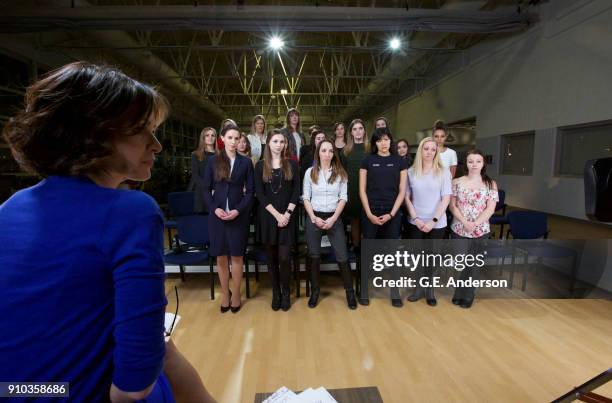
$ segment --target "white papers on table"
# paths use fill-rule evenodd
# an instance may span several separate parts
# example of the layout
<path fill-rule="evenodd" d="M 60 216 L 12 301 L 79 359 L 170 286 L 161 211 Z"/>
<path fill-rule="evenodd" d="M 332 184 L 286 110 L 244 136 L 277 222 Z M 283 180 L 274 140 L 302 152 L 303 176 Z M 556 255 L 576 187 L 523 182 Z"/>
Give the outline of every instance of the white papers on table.
<path fill-rule="evenodd" d="M 287 388 L 286 387 L 281 387 L 277 391 L 262 403 L 338 403 L 323 386 L 316 389 L 310 388 L 307 389 L 298 394 L 296 394 Z"/>
<path fill-rule="evenodd" d="M 169 334 L 170 331 L 175 329 L 177 325 L 181 318 L 181 316 L 180 315 L 176 315 L 176 319 L 175 321 L 174 318 L 175 318 L 175 314 L 173 313 L 166 312 L 165 315 L 164 328 L 165 326 L 165 334 Z M 164 341 L 168 342 L 170 338 L 170 336 L 166 336 Z M 174 327 L 171 329 L 172 325 L 174 319 L 174 323 Z"/>
<path fill-rule="evenodd" d="M 297 396 L 294 392 L 283 386 L 280 388 L 264 401 L 263 403 L 287 403 L 296 396 Z"/>

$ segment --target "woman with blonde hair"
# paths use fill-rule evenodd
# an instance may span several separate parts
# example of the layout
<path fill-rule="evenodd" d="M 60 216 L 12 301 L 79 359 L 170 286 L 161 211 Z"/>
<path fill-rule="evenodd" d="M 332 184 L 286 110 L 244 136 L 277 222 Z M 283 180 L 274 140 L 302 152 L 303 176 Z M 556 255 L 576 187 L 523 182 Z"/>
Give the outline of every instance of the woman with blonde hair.
<path fill-rule="evenodd" d="M 194 191 L 194 211 L 197 213 L 207 213 L 203 195 L 204 189 L 203 183 L 205 171 L 209 158 L 215 155 L 216 147 L 216 141 L 217 133 L 215 129 L 211 127 L 205 127 L 200 134 L 197 148 L 192 152 L 190 165 L 191 169 L 191 178 L 188 187 L 188 191 Z"/>
<path fill-rule="evenodd" d="M 251 156 L 255 164 L 261 159 L 266 142 L 266 123 L 265 118 L 261 115 L 257 115 L 253 117 L 251 127 L 251 131 L 247 137 L 249 141 L 251 150 Z"/>
<path fill-rule="evenodd" d="M 413 165 L 408 171 L 408 179 L 406 188 L 405 201 L 409 216 L 409 223 L 408 234 L 411 239 L 442 239 L 446 233 L 447 221 L 446 212 L 452 193 L 451 183 L 452 179 L 449 169 L 444 167 L 440 159 L 436 142 L 432 137 L 426 137 L 420 142 Z M 427 302 L 430 306 L 435 306 L 437 302 L 434 295 L 433 286 L 428 286 L 425 291 Z M 423 296 L 423 288 L 418 286 L 414 293 L 407 298 L 411 302 L 415 302 Z M 427 268 L 429 278 L 433 278 L 433 269 Z"/>

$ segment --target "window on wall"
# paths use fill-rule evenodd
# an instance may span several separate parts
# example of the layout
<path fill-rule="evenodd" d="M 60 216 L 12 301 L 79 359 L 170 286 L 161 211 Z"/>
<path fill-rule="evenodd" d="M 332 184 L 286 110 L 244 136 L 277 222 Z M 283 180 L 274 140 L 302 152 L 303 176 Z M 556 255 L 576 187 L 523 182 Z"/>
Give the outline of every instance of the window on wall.
<path fill-rule="evenodd" d="M 532 175 L 533 169 L 534 146 L 535 132 L 520 133 L 503 135 L 501 143 L 502 147 L 501 154 L 501 173 L 505 175 Z"/>
<path fill-rule="evenodd" d="M 557 147 L 556 174 L 559 176 L 575 176 L 582 177 L 585 163 L 588 160 L 599 158 L 612 157 L 612 121 L 608 121 L 578 126 L 559 128 L 557 140 Z"/>

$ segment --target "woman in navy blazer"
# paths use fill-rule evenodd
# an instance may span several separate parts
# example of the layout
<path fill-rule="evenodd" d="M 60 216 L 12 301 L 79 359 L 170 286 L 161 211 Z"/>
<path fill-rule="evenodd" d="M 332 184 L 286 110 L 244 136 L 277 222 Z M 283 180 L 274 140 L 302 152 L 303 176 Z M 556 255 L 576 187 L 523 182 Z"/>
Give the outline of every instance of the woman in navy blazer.
<path fill-rule="evenodd" d="M 234 314 L 241 309 L 240 292 L 240 286 L 242 277 L 243 257 L 248 235 L 248 229 L 251 204 L 253 199 L 253 165 L 250 159 L 237 153 L 237 146 L 240 135 L 238 127 L 233 124 L 229 124 L 220 132 L 224 145 L 224 149 L 218 150 L 216 155 L 212 157 L 207 165 L 204 180 L 204 198 L 209 212 L 210 255 L 217 257 L 217 265 L 222 293 L 220 311 L 224 313 L 231 309 Z M 232 282 L 230 291 L 229 274 L 230 256 L 232 271 Z"/>

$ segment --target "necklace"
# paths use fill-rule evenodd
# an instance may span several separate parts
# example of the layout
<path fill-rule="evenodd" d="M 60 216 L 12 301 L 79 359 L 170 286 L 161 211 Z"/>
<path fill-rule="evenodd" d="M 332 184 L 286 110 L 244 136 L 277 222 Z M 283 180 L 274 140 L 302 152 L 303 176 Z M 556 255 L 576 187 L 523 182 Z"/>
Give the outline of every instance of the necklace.
<path fill-rule="evenodd" d="M 283 172 L 281 168 L 277 168 L 279 169 L 274 169 L 272 172 L 272 176 L 270 180 L 270 187 L 273 194 L 278 194 L 279 192 L 282 188 L 283 176 Z M 275 184 L 274 183 L 276 178 L 277 182 L 278 180 L 278 184 L 275 190 Z"/>

